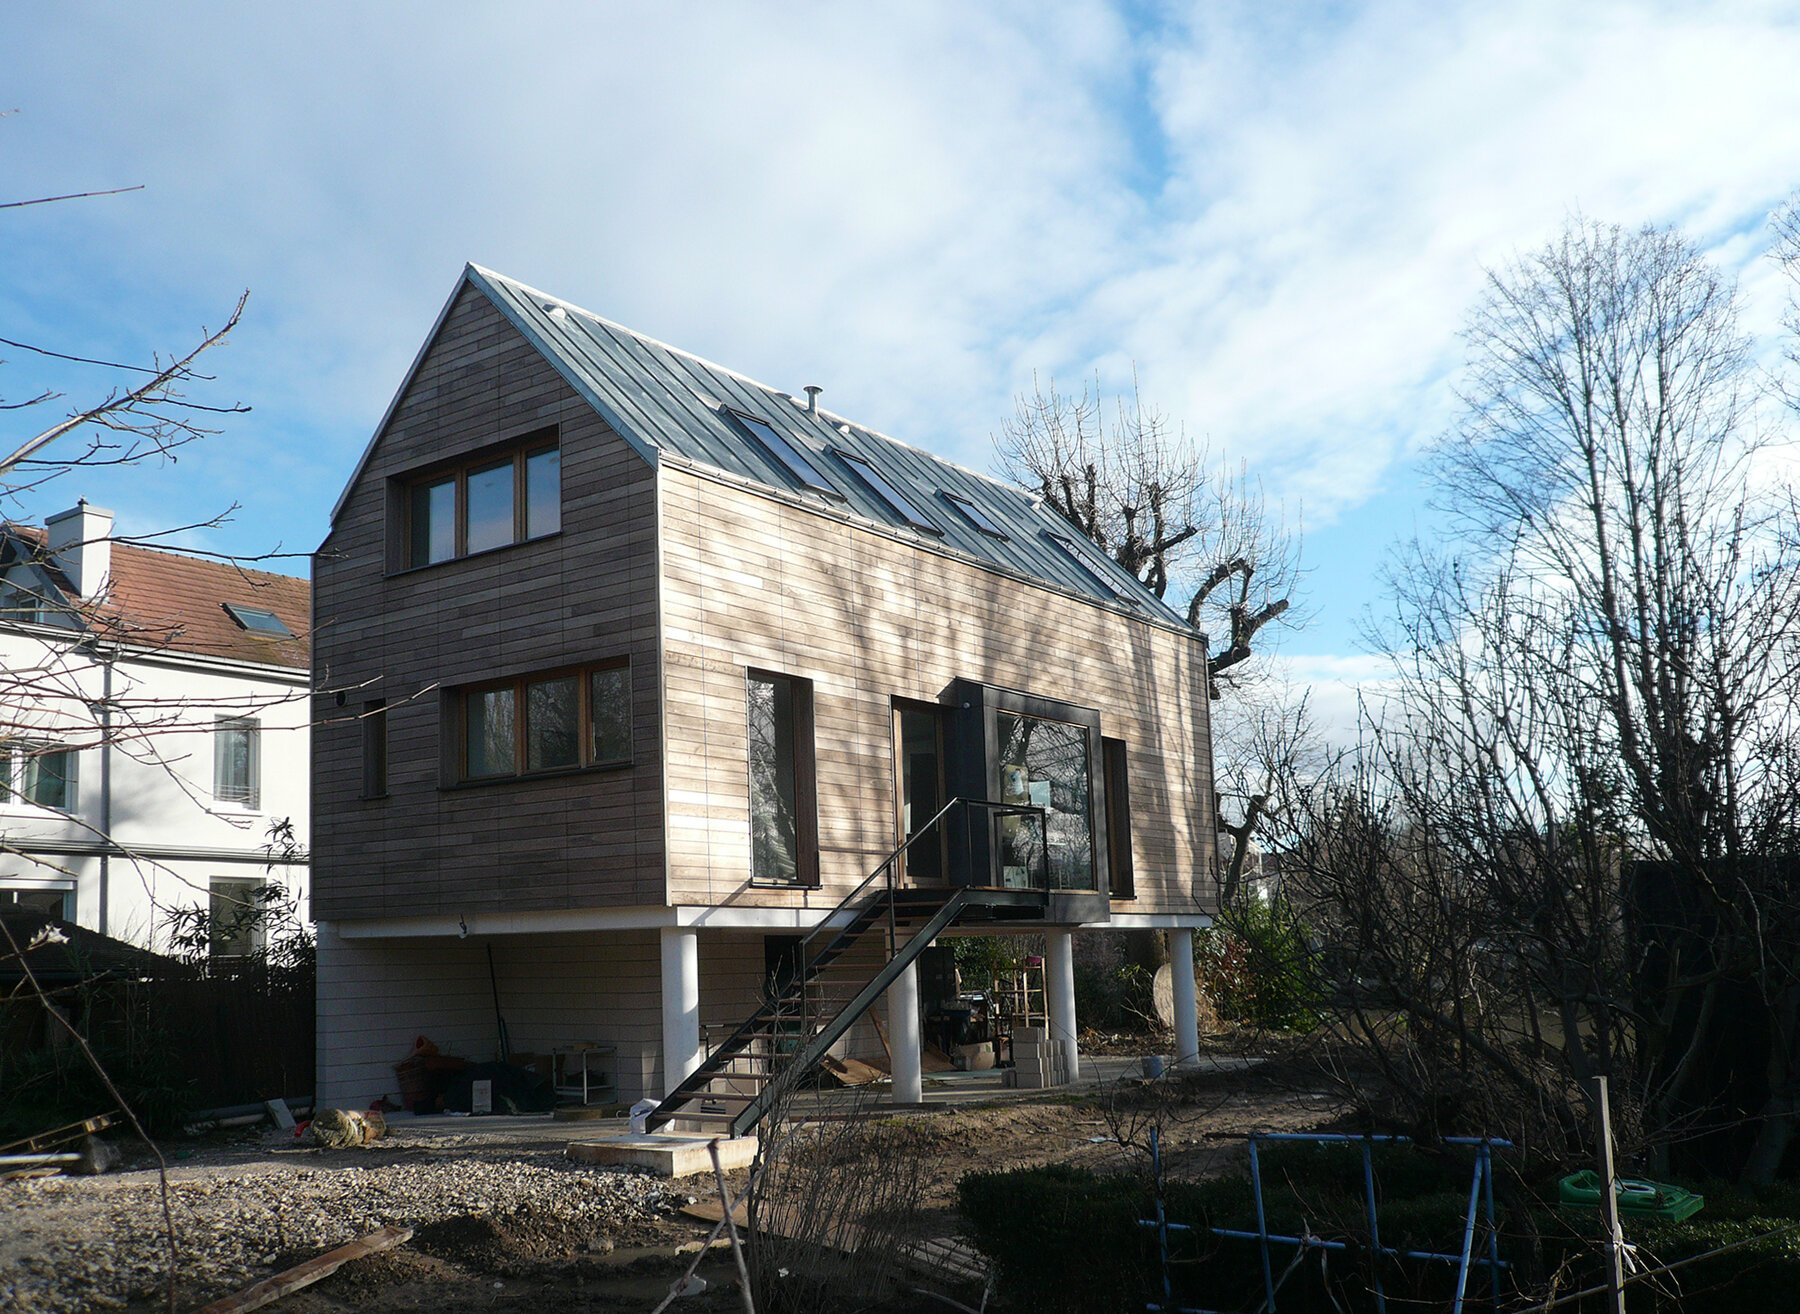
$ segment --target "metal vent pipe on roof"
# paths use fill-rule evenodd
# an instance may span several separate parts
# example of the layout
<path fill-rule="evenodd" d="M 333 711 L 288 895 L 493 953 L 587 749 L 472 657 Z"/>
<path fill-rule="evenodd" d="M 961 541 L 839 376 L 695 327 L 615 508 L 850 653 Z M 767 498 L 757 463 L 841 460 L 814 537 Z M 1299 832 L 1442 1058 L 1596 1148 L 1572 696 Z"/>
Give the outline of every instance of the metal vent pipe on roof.
<path fill-rule="evenodd" d="M 808 396 L 807 409 L 809 414 L 818 414 L 817 398 L 824 389 L 817 385 L 806 385 L 804 389 Z"/>

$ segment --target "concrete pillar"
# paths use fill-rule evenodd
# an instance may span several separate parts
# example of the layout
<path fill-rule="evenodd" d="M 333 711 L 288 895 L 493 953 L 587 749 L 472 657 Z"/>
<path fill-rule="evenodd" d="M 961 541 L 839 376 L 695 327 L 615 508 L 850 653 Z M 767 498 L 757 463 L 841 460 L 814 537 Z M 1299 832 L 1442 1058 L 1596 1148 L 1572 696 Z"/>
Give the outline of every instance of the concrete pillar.
<path fill-rule="evenodd" d="M 886 992 L 893 1100 L 897 1104 L 916 1104 L 922 1102 L 921 1040 L 917 964 L 915 959 L 898 975 Z"/>
<path fill-rule="evenodd" d="M 664 1093 L 671 1091 L 701 1063 L 699 1023 L 699 990 L 697 932 L 687 928 L 665 927 L 661 929 L 661 963 Z"/>
<path fill-rule="evenodd" d="M 1174 1019 L 1175 1061 L 1178 1065 L 1194 1064 L 1198 1058 L 1198 1015 L 1193 950 L 1193 932 L 1191 928 L 1176 928 L 1168 932 Z"/>
<path fill-rule="evenodd" d="M 1051 1040 L 1064 1042 L 1069 1078 L 1072 1082 L 1079 1078 L 1079 1056 L 1076 1041 L 1076 1016 L 1074 984 L 1072 930 L 1052 928 L 1046 931 L 1046 987 L 1049 1036 Z"/>

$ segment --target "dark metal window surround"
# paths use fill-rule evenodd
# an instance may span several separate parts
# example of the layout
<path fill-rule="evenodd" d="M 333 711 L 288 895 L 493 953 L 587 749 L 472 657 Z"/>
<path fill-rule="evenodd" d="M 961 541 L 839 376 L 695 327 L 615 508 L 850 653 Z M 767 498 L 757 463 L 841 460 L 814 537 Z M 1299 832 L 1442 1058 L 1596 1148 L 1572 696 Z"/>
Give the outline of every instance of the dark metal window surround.
<path fill-rule="evenodd" d="M 1002 541 L 1010 541 L 1010 536 L 980 507 L 968 499 L 943 490 L 940 495 L 966 520 L 981 533 Z"/>
<path fill-rule="evenodd" d="M 630 665 L 625 658 L 597 665 L 531 675 L 453 691 L 449 701 L 460 723 L 460 750 L 456 758 L 456 779 L 471 782 L 630 764 L 632 754 Z"/>
<path fill-rule="evenodd" d="M 867 486 L 895 517 L 912 526 L 930 533 L 941 535 L 943 530 L 927 517 L 917 504 L 863 458 L 839 449 L 832 449 L 834 454 Z"/>
<path fill-rule="evenodd" d="M 842 496 L 795 443 L 778 431 L 768 422 L 730 409 L 727 414 L 753 438 L 803 487 L 835 497 Z"/>
<path fill-rule="evenodd" d="M 487 456 L 461 466 L 408 480 L 404 487 L 402 568 L 424 566 L 555 533 L 560 527 L 560 450 L 555 437 L 539 433 L 508 452 Z"/>
<path fill-rule="evenodd" d="M 811 681 L 751 669 L 746 680 L 747 740 L 752 881 L 760 884 L 817 886 L 819 878 Z"/>
<path fill-rule="evenodd" d="M 214 724 L 214 797 L 219 800 L 240 803 L 251 809 L 260 808 L 260 726 L 257 718 L 217 717 Z"/>

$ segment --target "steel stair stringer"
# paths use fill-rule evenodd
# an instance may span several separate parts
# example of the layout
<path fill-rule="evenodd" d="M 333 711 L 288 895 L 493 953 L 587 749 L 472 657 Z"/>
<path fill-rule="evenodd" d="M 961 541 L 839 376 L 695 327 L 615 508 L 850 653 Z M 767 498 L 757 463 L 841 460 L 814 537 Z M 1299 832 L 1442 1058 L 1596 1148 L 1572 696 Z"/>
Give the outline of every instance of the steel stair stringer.
<path fill-rule="evenodd" d="M 783 1017 L 804 1019 L 807 994 L 829 966 L 864 935 L 879 930 L 892 909 L 907 921 L 926 910 L 915 902 L 921 890 L 877 890 L 806 966 L 803 978 L 789 982 L 779 998 L 761 1006 L 697 1068 L 669 1094 L 645 1123 L 652 1131 L 674 1120 L 700 1118 L 693 1108 L 722 1100 L 745 1105 L 730 1119 L 731 1135 L 747 1135 L 767 1114 L 774 1103 L 816 1064 L 940 933 L 954 923 L 969 901 L 967 889 L 945 888 L 942 901 L 841 1008 L 814 1029 L 807 1029 L 799 1049 L 781 1059 L 781 1071 L 770 1078 L 731 1071 L 733 1063 L 748 1057 L 751 1043 L 774 1032 Z M 716 1080 L 746 1081 L 759 1087 L 753 1096 L 720 1096 L 709 1091 Z M 896 892 L 913 896 L 903 913 L 894 907 Z"/>

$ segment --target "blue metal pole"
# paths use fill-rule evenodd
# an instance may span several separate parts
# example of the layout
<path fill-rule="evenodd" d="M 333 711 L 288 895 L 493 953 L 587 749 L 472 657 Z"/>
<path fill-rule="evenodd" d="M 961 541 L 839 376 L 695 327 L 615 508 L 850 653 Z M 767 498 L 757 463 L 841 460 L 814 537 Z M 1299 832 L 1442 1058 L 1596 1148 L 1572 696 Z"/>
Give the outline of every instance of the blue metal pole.
<path fill-rule="evenodd" d="M 1471 1186 L 1465 1220 L 1465 1228 L 1460 1257 L 1456 1298 L 1452 1307 L 1452 1314 L 1461 1314 L 1465 1298 L 1468 1273 L 1470 1268 L 1473 1248 L 1473 1236 L 1482 1181 L 1481 1166 L 1479 1156 L 1471 1180 Z"/>
<path fill-rule="evenodd" d="M 1276 1300 L 1269 1246 L 1269 1237 L 1266 1219 L 1257 1143 L 1259 1137 L 1253 1132 L 1249 1138 L 1249 1154 L 1254 1193 L 1263 1272 L 1265 1280 L 1266 1306 L 1270 1314 L 1276 1314 Z"/>
<path fill-rule="evenodd" d="M 1498 1233 L 1493 1194 L 1493 1165 L 1491 1144 L 1484 1142 L 1480 1152 L 1485 1184 L 1485 1204 L 1489 1229 L 1489 1252 L 1493 1307 L 1498 1312 L 1500 1305 L 1500 1270 L 1498 1264 Z"/>
<path fill-rule="evenodd" d="M 1378 1225 L 1372 1166 L 1372 1153 L 1369 1141 L 1365 1138 L 1361 1147 L 1365 1181 L 1365 1192 L 1369 1226 L 1373 1251 L 1371 1258 L 1376 1301 L 1379 1314 L 1386 1314 L 1385 1296 L 1381 1274 L 1382 1252 Z"/>

